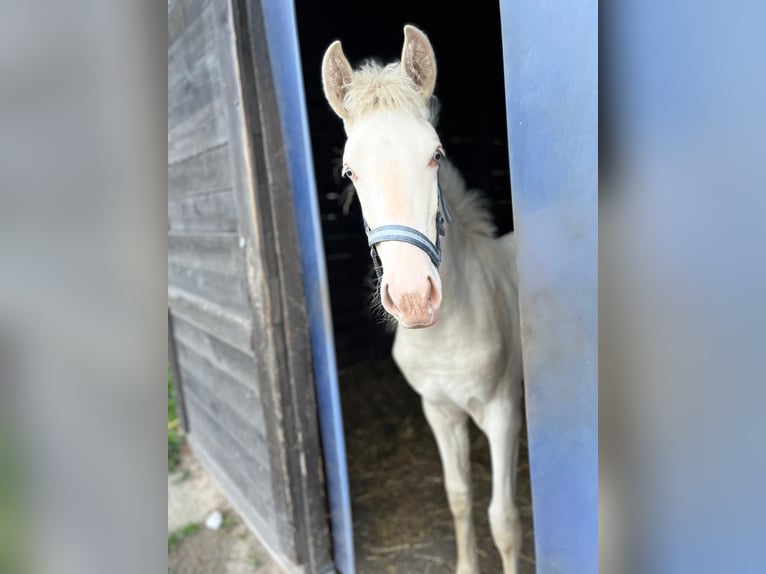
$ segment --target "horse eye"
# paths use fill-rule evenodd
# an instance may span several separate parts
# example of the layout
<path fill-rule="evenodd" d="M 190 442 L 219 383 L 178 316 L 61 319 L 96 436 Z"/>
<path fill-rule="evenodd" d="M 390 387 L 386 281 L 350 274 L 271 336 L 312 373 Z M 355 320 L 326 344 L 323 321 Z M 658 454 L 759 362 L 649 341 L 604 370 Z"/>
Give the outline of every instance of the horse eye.
<path fill-rule="evenodd" d="M 434 160 L 438 162 L 439 161 L 443 158 L 443 152 L 439 150 L 438 150 L 434 153 L 433 158 Z"/>
<path fill-rule="evenodd" d="M 352 179 L 353 175 L 354 175 L 352 170 L 350 169 L 346 169 L 343 174 L 343 176 L 349 179 Z"/>

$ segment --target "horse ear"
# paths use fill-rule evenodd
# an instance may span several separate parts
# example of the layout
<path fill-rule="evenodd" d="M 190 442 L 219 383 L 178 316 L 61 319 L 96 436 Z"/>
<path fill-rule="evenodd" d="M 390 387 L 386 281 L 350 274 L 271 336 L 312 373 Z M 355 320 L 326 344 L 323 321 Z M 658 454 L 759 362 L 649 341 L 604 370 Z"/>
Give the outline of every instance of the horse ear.
<path fill-rule="evenodd" d="M 408 75 L 420 89 L 424 100 L 428 101 L 434 90 L 436 79 L 436 64 L 435 55 L 430 42 L 425 34 L 417 28 L 411 25 L 405 25 L 404 30 L 405 39 L 401 59 L 402 67 Z"/>
<path fill-rule="evenodd" d="M 322 66 L 322 76 L 325 95 L 330 105 L 337 115 L 343 119 L 347 119 L 348 113 L 343 104 L 344 97 L 352 80 L 353 74 L 352 68 L 342 50 L 341 42 L 336 40 L 328 48 L 324 54 Z"/>

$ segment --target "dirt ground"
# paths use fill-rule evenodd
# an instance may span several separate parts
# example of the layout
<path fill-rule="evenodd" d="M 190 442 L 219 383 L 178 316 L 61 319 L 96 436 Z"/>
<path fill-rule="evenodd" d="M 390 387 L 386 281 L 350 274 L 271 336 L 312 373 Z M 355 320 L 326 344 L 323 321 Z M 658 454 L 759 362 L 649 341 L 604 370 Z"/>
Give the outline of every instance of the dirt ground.
<path fill-rule="evenodd" d="M 192 455 L 185 449 L 180 468 L 168 476 L 168 534 L 175 539 L 173 543 L 169 541 L 168 560 L 168 574 L 281 574 L 281 570 L 272 561 L 269 556 L 229 504 L 222 493 Z M 218 530 L 209 530 L 204 524 L 206 518 L 216 509 L 224 515 L 223 526 Z"/>
<path fill-rule="evenodd" d="M 361 574 L 453 574 L 455 565 L 455 544 L 453 524 L 443 487 L 442 470 L 435 441 L 422 412 L 419 397 L 407 384 L 392 361 L 389 359 L 355 366 L 340 372 L 355 538 L 357 571 Z M 488 444 L 483 434 L 472 425 L 471 431 L 474 510 L 481 572 L 496 574 L 502 571 L 500 557 L 493 544 L 487 514 L 491 491 L 491 469 Z M 526 438 L 522 433 L 516 499 L 524 529 L 522 553 L 519 563 L 520 574 L 534 574 L 534 543 L 532 525 L 531 495 Z"/>

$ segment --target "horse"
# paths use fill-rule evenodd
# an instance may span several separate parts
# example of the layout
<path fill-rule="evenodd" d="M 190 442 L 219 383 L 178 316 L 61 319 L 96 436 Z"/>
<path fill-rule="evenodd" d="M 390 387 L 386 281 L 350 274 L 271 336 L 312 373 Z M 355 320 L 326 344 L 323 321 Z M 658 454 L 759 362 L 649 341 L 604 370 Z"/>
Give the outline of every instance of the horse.
<path fill-rule="evenodd" d="M 401 60 L 385 66 L 371 59 L 354 71 L 337 40 L 328 47 L 322 61 L 322 81 L 327 102 L 343 122 L 346 135 L 342 165 L 343 175 L 351 181 L 361 204 L 371 254 L 378 277 L 376 298 L 396 327 L 392 356 L 408 383 L 420 394 L 424 413 L 435 437 L 443 467 L 445 490 L 455 526 L 457 551 L 456 572 L 462 574 L 479 572 L 472 509 L 468 417 L 488 436 L 492 468 L 492 493 L 488 514 L 494 543 L 501 554 L 504 574 L 516 574 L 521 542 L 521 522 L 513 499 L 521 421 L 522 363 L 518 301 L 515 239 L 512 233 L 496 238 L 491 215 L 479 193 L 468 188 L 458 170 L 449 162 L 434 126 L 438 105 L 433 95 L 437 71 L 434 51 L 427 36 L 415 26 L 406 25 Z"/>

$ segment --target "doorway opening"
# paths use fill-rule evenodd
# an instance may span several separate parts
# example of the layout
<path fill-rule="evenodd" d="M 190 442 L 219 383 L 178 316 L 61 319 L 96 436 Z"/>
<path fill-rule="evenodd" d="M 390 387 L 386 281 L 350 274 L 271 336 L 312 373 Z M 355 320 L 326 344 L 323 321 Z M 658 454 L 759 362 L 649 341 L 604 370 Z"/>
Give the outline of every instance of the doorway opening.
<path fill-rule="evenodd" d="M 390 0 L 375 13 L 368 4 L 344 0 L 321 1 L 297 0 L 295 5 L 329 286 L 349 470 L 357 572 L 367 574 L 398 572 L 454 572 L 455 546 L 452 519 L 444 490 L 441 465 L 435 441 L 423 415 L 419 396 L 411 389 L 389 356 L 394 335 L 376 320 L 368 304 L 372 271 L 359 203 L 343 194 L 347 183 L 340 175 L 340 160 L 345 139 L 342 124 L 326 102 L 321 85 L 321 61 L 325 50 L 332 41 L 342 39 L 344 51 L 354 67 L 371 57 L 388 64 L 400 57 L 404 24 L 414 24 L 429 36 L 438 60 L 436 95 L 440 102 L 438 132 L 452 162 L 459 169 L 470 188 L 480 189 L 489 200 L 499 235 L 513 229 L 499 5 L 478 2 L 467 11 L 447 9 L 443 3 Z M 471 424 L 473 496 L 480 564 L 483 571 L 501 571 L 500 557 L 493 544 L 487 517 L 491 488 L 491 468 L 486 437 Z M 516 499 L 525 531 L 519 572 L 534 573 L 534 548 L 526 434 L 522 430 Z"/>

